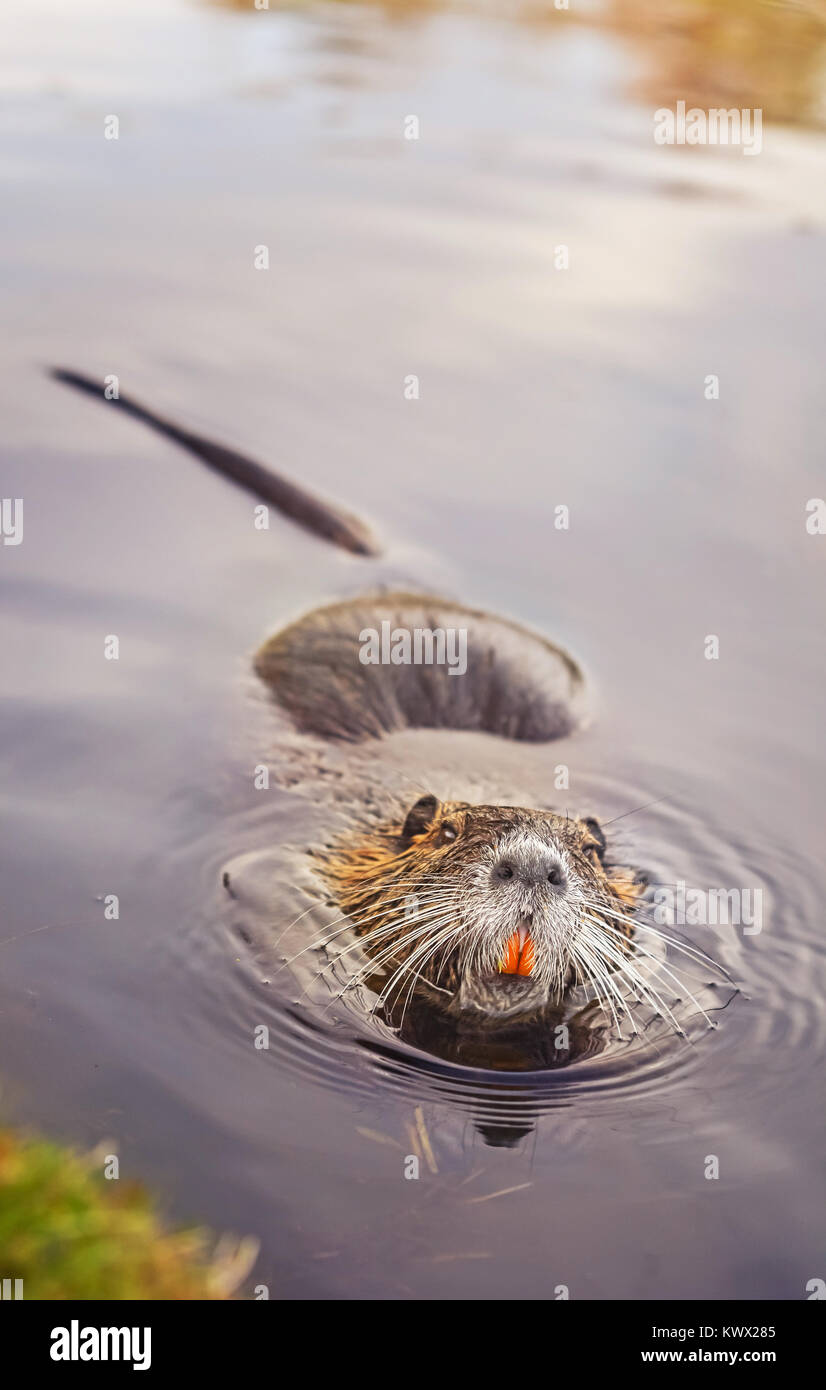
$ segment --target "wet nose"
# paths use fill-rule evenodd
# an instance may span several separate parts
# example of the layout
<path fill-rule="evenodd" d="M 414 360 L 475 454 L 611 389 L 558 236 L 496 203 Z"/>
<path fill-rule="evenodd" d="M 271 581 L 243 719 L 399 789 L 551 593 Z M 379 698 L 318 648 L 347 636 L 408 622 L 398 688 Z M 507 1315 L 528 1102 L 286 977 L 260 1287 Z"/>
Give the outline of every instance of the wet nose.
<path fill-rule="evenodd" d="M 551 850 L 526 854 L 506 853 L 498 858 L 493 869 L 493 878 L 495 883 L 513 881 L 524 887 L 534 888 L 545 884 L 549 885 L 558 892 L 563 892 L 568 884 L 560 857 Z"/>

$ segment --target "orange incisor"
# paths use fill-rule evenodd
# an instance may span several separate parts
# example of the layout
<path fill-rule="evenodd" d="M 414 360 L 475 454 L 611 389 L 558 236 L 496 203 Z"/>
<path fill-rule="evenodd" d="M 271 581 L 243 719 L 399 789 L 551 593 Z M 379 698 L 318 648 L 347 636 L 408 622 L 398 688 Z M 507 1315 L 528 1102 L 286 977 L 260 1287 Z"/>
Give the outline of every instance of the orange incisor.
<path fill-rule="evenodd" d="M 500 972 L 510 974 L 526 976 L 531 975 L 534 962 L 534 954 L 531 936 L 517 929 L 512 935 L 508 941 L 504 956 L 500 963 Z"/>

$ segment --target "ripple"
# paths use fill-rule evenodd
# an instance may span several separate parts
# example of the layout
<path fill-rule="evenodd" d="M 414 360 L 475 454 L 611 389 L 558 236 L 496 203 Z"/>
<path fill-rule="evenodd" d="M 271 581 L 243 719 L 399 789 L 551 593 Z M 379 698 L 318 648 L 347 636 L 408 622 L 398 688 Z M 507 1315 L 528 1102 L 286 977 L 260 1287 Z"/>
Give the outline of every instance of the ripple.
<path fill-rule="evenodd" d="M 656 886 L 684 882 L 688 888 L 762 889 L 763 929 L 751 936 L 738 926 L 679 926 L 666 931 L 709 956 L 732 977 L 690 961 L 670 944 L 656 963 L 687 979 L 696 1003 L 661 972 L 657 977 L 685 1038 L 644 1002 L 633 1008 L 640 1036 L 623 1036 L 604 1024 L 592 1030 L 597 1042 L 562 1065 L 485 1068 L 411 1044 L 371 1012 L 376 996 L 364 984 L 341 993 L 352 979 L 361 949 L 343 934 L 329 948 L 319 944 L 328 931 L 345 931 L 342 922 L 320 897 L 305 856 L 280 845 L 274 849 L 271 815 L 249 814 L 236 820 L 220 846 L 199 846 L 204 901 L 177 939 L 178 967 L 194 970 L 217 1027 L 235 1034 L 238 1045 L 248 1047 L 251 1026 L 268 1026 L 271 1062 L 303 1082 L 374 1102 L 382 1097 L 443 1104 L 469 1112 L 481 1125 L 528 1127 L 542 1114 L 576 1106 L 579 1115 L 625 1107 L 632 1097 L 672 1099 L 685 1085 L 712 1077 L 718 1102 L 743 1087 L 744 1054 L 755 1060 L 771 1049 L 773 1066 L 748 1065 L 750 1095 L 768 1094 L 801 1065 L 816 1066 L 824 1056 L 826 953 L 817 931 L 819 899 L 804 862 L 790 847 L 751 839 L 747 846 L 733 842 L 709 813 L 701 817 L 674 798 L 650 807 L 638 835 L 652 882 L 646 897 L 650 913 Z M 599 806 L 640 804 L 656 800 L 655 789 L 592 778 L 587 792 Z M 569 1021 L 588 999 L 580 990 L 565 1011 Z M 235 971 L 221 970 L 218 957 L 235 956 Z M 226 860 L 227 843 L 238 851 Z"/>

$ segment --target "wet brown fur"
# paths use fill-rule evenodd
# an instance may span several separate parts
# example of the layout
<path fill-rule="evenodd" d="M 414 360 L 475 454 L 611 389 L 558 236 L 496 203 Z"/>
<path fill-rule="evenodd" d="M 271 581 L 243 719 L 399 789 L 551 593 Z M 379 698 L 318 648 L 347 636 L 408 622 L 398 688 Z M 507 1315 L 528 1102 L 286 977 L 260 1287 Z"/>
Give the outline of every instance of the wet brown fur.
<path fill-rule="evenodd" d="M 577 872 L 607 907 L 631 914 L 645 885 L 633 870 L 605 862 L 604 839 L 595 821 L 558 816 L 549 811 L 503 806 L 483 806 L 460 802 L 435 803 L 436 809 L 431 821 L 416 833 L 405 834 L 406 822 L 403 814 L 389 823 L 357 828 L 339 837 L 316 858 L 317 865 L 340 910 L 348 915 L 358 936 L 379 930 L 384 933 L 366 948 L 386 965 L 396 968 L 426 939 L 426 931 L 406 945 L 405 899 L 456 891 L 463 867 L 476 860 L 483 848 L 514 828 L 529 828 L 552 818 L 554 831 L 575 860 Z M 458 985 L 457 947 L 440 949 L 417 973 L 427 982 L 450 992 Z M 634 930 L 607 917 L 606 923 L 630 942 Z M 456 830 L 456 839 L 445 841 L 445 830 Z"/>

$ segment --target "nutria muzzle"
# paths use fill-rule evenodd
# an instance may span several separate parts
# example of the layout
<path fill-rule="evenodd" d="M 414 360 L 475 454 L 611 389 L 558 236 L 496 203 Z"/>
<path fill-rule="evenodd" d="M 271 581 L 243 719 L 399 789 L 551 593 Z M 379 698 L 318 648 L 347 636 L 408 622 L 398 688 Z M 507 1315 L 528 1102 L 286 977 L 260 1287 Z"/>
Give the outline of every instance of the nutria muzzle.
<path fill-rule="evenodd" d="M 531 932 L 534 925 L 532 914 L 527 914 L 520 921 L 507 942 L 495 973 L 480 973 L 477 969 L 464 972 L 448 1011 L 462 1023 L 471 1026 L 474 1022 L 488 1024 L 535 1021 L 552 1000 L 549 983 L 538 978 L 533 974 L 535 948 Z"/>
<path fill-rule="evenodd" d="M 396 999 L 406 1003 L 416 991 L 468 1033 L 543 1024 L 575 980 L 597 978 L 611 998 L 609 971 L 628 968 L 631 917 L 639 891 L 632 873 L 605 861 L 605 840 L 594 817 L 580 818 L 543 809 L 441 801 L 426 793 L 404 815 L 343 831 L 316 861 L 339 908 L 354 927 L 367 957 L 375 961 L 379 1008 L 391 1017 Z M 364 965 L 358 978 L 367 978 L 370 966 Z"/>

